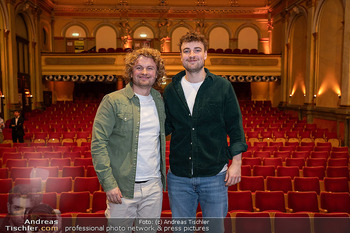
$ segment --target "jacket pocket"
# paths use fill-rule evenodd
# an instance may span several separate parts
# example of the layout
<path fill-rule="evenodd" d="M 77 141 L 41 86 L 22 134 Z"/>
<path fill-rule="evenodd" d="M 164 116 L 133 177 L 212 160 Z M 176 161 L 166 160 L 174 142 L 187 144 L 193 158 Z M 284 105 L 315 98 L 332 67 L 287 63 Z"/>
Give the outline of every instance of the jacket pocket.
<path fill-rule="evenodd" d="M 133 129 L 132 125 L 133 121 L 133 114 L 128 112 L 117 113 L 117 122 L 116 127 L 117 125 L 117 130 L 124 133 L 127 132 L 132 131 Z"/>

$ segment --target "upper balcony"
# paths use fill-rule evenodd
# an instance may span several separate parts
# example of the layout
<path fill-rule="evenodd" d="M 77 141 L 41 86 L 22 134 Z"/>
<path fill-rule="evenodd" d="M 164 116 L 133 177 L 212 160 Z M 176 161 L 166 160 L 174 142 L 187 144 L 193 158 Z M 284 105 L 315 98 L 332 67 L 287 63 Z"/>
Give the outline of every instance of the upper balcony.
<path fill-rule="evenodd" d="M 45 79 L 51 81 L 79 81 L 84 76 L 86 81 L 103 81 L 101 77 L 106 77 L 110 77 L 109 82 L 117 78 L 123 76 L 124 72 L 124 60 L 126 53 L 122 52 L 120 53 L 80 53 L 76 54 L 62 53 L 42 53 L 42 74 Z M 233 82 L 237 81 L 241 82 L 248 81 L 275 81 L 281 77 L 281 55 L 261 54 L 227 54 L 209 53 L 204 65 L 213 73 L 228 78 Z M 167 77 L 171 77 L 180 71 L 184 69 L 181 61 L 179 53 L 162 53 L 162 58 L 164 59 Z M 62 76 L 67 78 L 62 80 Z M 69 78 L 74 76 L 74 79 Z M 100 80 L 97 78 L 101 76 Z"/>

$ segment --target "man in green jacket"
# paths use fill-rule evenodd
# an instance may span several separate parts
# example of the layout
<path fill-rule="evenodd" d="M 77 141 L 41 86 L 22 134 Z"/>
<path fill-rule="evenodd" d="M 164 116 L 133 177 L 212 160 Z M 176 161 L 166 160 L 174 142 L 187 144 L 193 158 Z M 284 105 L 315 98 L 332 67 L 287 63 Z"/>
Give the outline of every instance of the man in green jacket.
<path fill-rule="evenodd" d="M 228 199 L 227 195 L 228 187 L 240 182 L 241 172 L 241 153 L 247 150 L 242 123 L 242 118 L 238 102 L 232 86 L 228 80 L 210 73 L 204 66 L 207 55 L 208 43 L 204 36 L 196 33 L 188 33 L 180 39 L 180 47 L 181 59 L 185 70 L 174 76 L 172 82 L 166 88 L 164 92 L 164 98 L 166 110 L 166 133 L 171 134 L 170 153 L 170 169 L 168 175 L 168 191 L 171 209 L 173 218 L 195 218 L 197 207 L 199 202 L 204 218 L 212 217 L 220 219 L 207 230 L 217 233 L 223 232 L 222 218 L 226 217 L 228 206 Z M 185 228 L 180 226 L 180 231 L 189 230 L 195 230 L 192 225 Z M 230 139 L 230 147 L 227 142 L 227 134 Z M 232 160 L 231 166 L 228 161 Z"/>
<path fill-rule="evenodd" d="M 142 222 L 136 219 L 134 227 L 134 219 L 145 218 L 160 218 L 162 203 L 162 192 L 165 187 L 165 114 L 164 105 L 160 93 L 152 88 L 160 84 L 162 78 L 165 74 L 164 64 L 158 50 L 143 48 L 128 54 L 125 60 L 126 77 L 129 82 L 124 89 L 109 94 L 104 97 L 97 111 L 93 127 L 91 149 L 93 163 L 99 180 L 107 196 L 107 205 L 106 216 L 109 221 L 108 232 L 130 232 Z M 157 232 L 154 220 L 151 224 L 147 223 L 144 227 L 149 227 L 146 232 Z"/>

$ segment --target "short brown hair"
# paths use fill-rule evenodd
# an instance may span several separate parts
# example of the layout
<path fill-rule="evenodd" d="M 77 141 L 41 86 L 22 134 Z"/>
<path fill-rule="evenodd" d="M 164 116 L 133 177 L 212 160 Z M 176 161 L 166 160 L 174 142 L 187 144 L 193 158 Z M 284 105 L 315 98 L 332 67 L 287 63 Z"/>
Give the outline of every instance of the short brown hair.
<path fill-rule="evenodd" d="M 184 42 L 200 42 L 202 43 L 204 47 L 204 51 L 207 51 L 208 49 L 208 42 L 204 35 L 200 34 L 196 32 L 188 32 L 188 33 L 181 37 L 180 40 L 179 45 L 180 51 L 181 53 L 181 47 Z"/>
<path fill-rule="evenodd" d="M 125 59 L 125 81 L 128 83 L 132 81 L 132 77 L 133 67 L 134 67 L 137 60 L 140 56 L 143 56 L 148 58 L 152 58 L 155 63 L 156 63 L 157 69 L 156 76 L 156 80 L 153 86 L 155 87 L 159 87 L 161 83 L 163 76 L 165 76 L 165 71 L 164 62 L 162 58 L 161 59 L 161 54 L 158 50 L 150 48 L 142 48 L 129 53 L 128 53 Z"/>

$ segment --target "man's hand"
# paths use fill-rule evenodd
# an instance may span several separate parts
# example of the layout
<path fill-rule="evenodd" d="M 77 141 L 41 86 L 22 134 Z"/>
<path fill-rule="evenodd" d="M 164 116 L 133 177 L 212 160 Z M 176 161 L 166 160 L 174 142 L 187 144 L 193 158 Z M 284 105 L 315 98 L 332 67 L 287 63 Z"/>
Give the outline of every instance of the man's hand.
<path fill-rule="evenodd" d="M 231 166 L 228 169 L 226 173 L 225 180 L 226 184 L 224 185 L 229 186 L 231 186 L 236 184 L 240 182 L 241 180 L 241 163 L 242 154 L 239 154 L 233 157 Z"/>
<path fill-rule="evenodd" d="M 121 204 L 122 202 L 121 198 L 123 197 L 119 188 L 117 187 L 113 189 L 106 192 L 107 200 L 110 202 L 117 204 Z"/>

